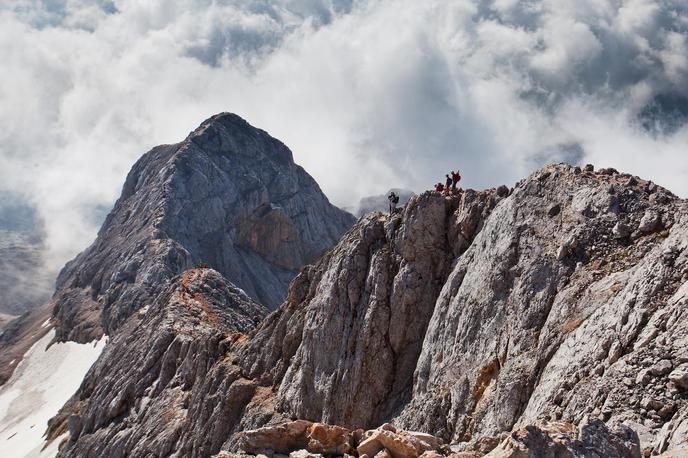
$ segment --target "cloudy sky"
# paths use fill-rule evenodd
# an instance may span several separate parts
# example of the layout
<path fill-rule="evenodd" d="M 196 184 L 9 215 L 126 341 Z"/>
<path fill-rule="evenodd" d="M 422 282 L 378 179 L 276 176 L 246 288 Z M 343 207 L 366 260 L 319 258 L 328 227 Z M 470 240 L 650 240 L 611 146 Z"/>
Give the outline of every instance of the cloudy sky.
<path fill-rule="evenodd" d="M 156 144 L 177 142 L 213 113 L 231 110 L 285 142 L 336 204 L 352 205 L 359 197 L 402 186 L 419 191 L 431 187 L 449 168 L 461 168 L 466 186 L 479 188 L 517 181 L 544 163 L 562 160 L 614 167 L 652 179 L 686 197 L 688 193 L 688 6 L 685 0 L 388 0 L 1 0 L 0 5 L 0 192 L 33 205 L 46 225 L 51 263 L 59 265 L 92 242 L 101 221 L 119 194 L 126 173 L 139 156 Z"/>

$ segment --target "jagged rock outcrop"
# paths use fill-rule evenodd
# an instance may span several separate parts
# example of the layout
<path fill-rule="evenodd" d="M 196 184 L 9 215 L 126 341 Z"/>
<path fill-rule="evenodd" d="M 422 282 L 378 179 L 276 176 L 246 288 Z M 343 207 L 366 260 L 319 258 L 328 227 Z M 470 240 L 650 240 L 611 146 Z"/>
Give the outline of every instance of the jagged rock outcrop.
<path fill-rule="evenodd" d="M 470 241 L 498 200 L 494 191 L 481 193 L 470 191 L 450 197 L 429 193 L 413 198 L 402 213 L 391 216 L 370 214 L 342 239 L 336 248 L 314 267 L 305 269 L 292 285 L 291 294 L 284 306 L 262 326 L 238 357 L 252 377 L 258 377 L 275 386 L 277 408 L 299 418 L 314 419 L 347 427 L 369 427 L 388 419 L 411 394 L 413 372 L 435 301 L 450 271 L 452 260 L 468 247 Z"/>
<path fill-rule="evenodd" d="M 236 447 L 239 432 L 286 420 L 290 417 L 324 416 L 341 425 L 372 424 L 390 415 L 411 392 L 413 370 L 435 299 L 449 271 L 452 257 L 464 250 L 497 201 L 494 192 L 468 192 L 450 198 L 428 193 L 411 202 L 403 214 L 395 214 L 392 218 L 372 213 L 347 234 L 337 246 L 313 266 L 307 266 L 293 282 L 284 305 L 263 321 L 251 337 L 229 339 L 213 358 L 206 358 L 206 371 L 189 378 L 180 371 L 179 357 L 168 358 L 171 338 L 158 345 L 158 337 L 140 338 L 161 326 L 137 325 L 137 314 L 130 317 L 110 343 L 78 393 L 76 407 L 68 406 L 49 433 L 56 437 L 68 424 L 71 438 L 61 455 L 79 457 L 116 455 L 145 456 L 161 444 L 151 442 L 152 435 L 165 442 L 163 455 L 199 457 Z M 186 416 L 186 423 L 147 421 L 170 409 Z M 178 361 L 164 378 L 161 371 L 150 371 L 147 360 Z M 150 355 L 131 358 L 120 357 L 134 344 Z M 147 381 L 139 388 L 128 388 L 128 374 L 152 374 L 149 378 L 138 375 L 133 379 Z M 116 409 L 115 416 L 102 406 L 120 405 L 123 396 L 131 408 Z M 148 309 L 145 316 L 155 316 L 162 307 Z M 351 375 L 345 382 L 335 379 L 346 373 Z M 187 400 L 183 404 L 173 402 L 176 396 Z M 92 393 L 91 386 L 100 386 L 97 396 Z M 78 419 L 64 423 L 70 413 Z M 197 336 L 198 345 L 209 337 Z M 190 348 L 186 359 L 198 352 Z M 340 346 L 340 339 L 346 339 L 346 346 Z"/>
<path fill-rule="evenodd" d="M 412 198 L 402 211 L 393 215 L 370 214 L 360 220 L 335 247 L 313 265 L 305 267 L 291 285 L 285 302 L 244 338 L 228 339 L 206 362 L 207 371 L 188 377 L 178 357 L 164 357 L 170 346 L 139 342 L 173 369 L 152 374 L 143 390 L 129 390 L 124 382 L 105 379 L 111 371 L 143 372 L 145 357 L 124 364 L 105 353 L 78 395 L 78 418 L 100 418 L 84 430 L 79 419 L 69 423 L 70 439 L 61 456 L 200 456 L 240 450 L 244 432 L 294 419 L 328 423 L 350 430 L 372 428 L 389 421 L 399 429 L 429 433 L 451 443 L 461 443 L 467 453 L 525 456 L 540 446 L 567 456 L 581 456 L 580 448 L 597 447 L 597 456 L 631 456 L 657 454 L 685 446 L 688 423 L 688 392 L 685 387 L 688 358 L 688 214 L 685 202 L 654 184 L 612 170 L 555 165 L 544 168 L 514 187 L 478 192 L 469 190 L 446 196 L 431 192 Z M 139 318 L 132 314 L 110 344 L 112 355 L 142 331 L 123 337 Z M 151 422 L 167 409 L 185 420 Z M 567 432 L 548 432 L 545 422 L 568 423 Z M 107 396 L 93 396 L 86 387 L 98 383 L 117 388 L 100 388 Z M 129 408 L 105 414 L 123 396 Z M 164 446 L 151 438 L 165 438 Z"/>
<path fill-rule="evenodd" d="M 120 198 L 106 220 L 94 243 L 65 267 L 58 277 L 54 313 L 58 339 L 88 341 L 115 330 L 136 310 L 150 303 L 174 276 L 190 268 L 207 266 L 215 269 L 261 304 L 274 309 L 284 298 L 288 285 L 303 264 L 313 261 L 336 242 L 354 222 L 354 217 L 332 206 L 311 177 L 293 161 L 292 154 L 285 145 L 233 114 L 224 113 L 210 118 L 180 143 L 156 147 L 142 157 L 129 173 Z"/>
<path fill-rule="evenodd" d="M 686 420 L 687 395 L 669 384 L 668 373 L 688 358 L 686 307 L 688 252 L 688 216 L 685 203 L 654 184 L 616 173 L 586 171 L 563 165 L 545 168 L 517 186 L 512 195 L 496 208 L 471 246 L 458 261 L 437 302 L 416 369 L 413 400 L 397 420 L 402 426 L 433 431 L 453 440 L 469 440 L 546 419 L 580 422 L 587 413 L 611 423 L 625 423 L 638 431 L 645 446 L 661 451 L 684 440 L 676 432 Z M 621 221 L 632 229 L 622 240 L 613 234 L 613 227 Z M 649 216 L 656 221 L 649 230 L 642 224 Z M 547 210 L 557 204 L 561 209 L 552 217 Z M 565 257 L 556 255 L 560 248 L 568 245 Z"/>
<path fill-rule="evenodd" d="M 246 334 L 267 314 L 267 309 L 251 300 L 243 291 L 225 280 L 218 272 L 207 269 L 194 269 L 177 276 L 150 305 L 131 316 L 107 346 L 103 354 L 88 373 L 79 391 L 50 424 L 48 437 L 57 437 L 69 430 L 70 436 L 62 450 L 62 456 L 94 457 L 113 456 L 208 456 L 208 450 L 217 450 L 240 417 L 244 405 L 258 389 L 258 383 L 243 378 L 238 369 L 225 360 L 231 347 L 246 338 Z"/>

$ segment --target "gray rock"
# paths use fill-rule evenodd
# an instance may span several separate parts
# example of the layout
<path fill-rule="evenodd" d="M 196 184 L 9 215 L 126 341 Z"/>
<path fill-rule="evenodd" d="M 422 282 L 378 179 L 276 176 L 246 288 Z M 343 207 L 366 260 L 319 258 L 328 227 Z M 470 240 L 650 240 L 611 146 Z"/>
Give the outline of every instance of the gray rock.
<path fill-rule="evenodd" d="M 574 235 L 570 235 L 559 247 L 557 251 L 557 259 L 562 260 L 572 254 L 574 250 L 578 247 L 579 242 L 577 237 Z"/>
<path fill-rule="evenodd" d="M 670 360 L 663 359 L 656 364 L 651 367 L 649 371 L 652 375 L 657 376 L 661 376 L 669 373 L 672 369 L 672 364 Z"/>
<path fill-rule="evenodd" d="M 549 217 L 553 217 L 559 214 L 561 210 L 561 206 L 559 204 L 555 204 L 550 207 L 547 212 Z"/>
<path fill-rule="evenodd" d="M 672 371 L 669 375 L 669 380 L 675 384 L 679 388 L 684 390 L 688 390 L 688 365 L 684 365 L 679 367 Z"/>
<path fill-rule="evenodd" d="M 630 236 L 632 231 L 630 227 L 626 223 L 622 221 L 618 221 L 614 226 L 612 230 L 612 233 L 616 239 L 624 239 Z"/>
<path fill-rule="evenodd" d="M 249 296 L 270 308 L 276 308 L 285 297 L 288 285 L 303 265 L 314 261 L 338 239 L 354 222 L 353 216 L 331 205 L 314 180 L 298 165 L 294 164 L 291 151 L 282 143 L 233 114 L 223 113 L 205 121 L 181 143 L 156 147 L 141 158 L 129 173 L 120 198 L 106 220 L 93 245 L 67 264 L 58 277 L 54 313 L 58 340 L 70 339 L 84 342 L 115 331 L 138 307 L 151 302 L 175 275 L 194 267 L 212 267 L 245 291 Z"/>
<path fill-rule="evenodd" d="M 663 364 L 664 354 L 683 354 L 688 333 L 685 280 L 680 274 L 688 269 L 688 218 L 684 201 L 675 198 L 663 208 L 642 192 L 611 196 L 605 191 L 613 175 L 577 174 L 573 167 L 552 165 L 521 182 L 507 198 L 498 198 L 495 191 L 469 191 L 446 197 L 429 192 L 411 199 L 401 214 L 364 216 L 324 257 L 303 268 L 291 284 L 284 304 L 250 331 L 257 306 L 214 272 L 185 287 L 184 277 L 167 286 L 142 317 L 137 313 L 126 316 L 65 413 L 81 416 L 82 432 L 75 430 L 60 456 L 167 456 L 208 456 L 223 450 L 238 450 L 242 432 L 294 418 L 336 424 L 351 430 L 392 422 L 395 428 L 430 433 L 449 442 L 478 443 L 482 438 L 515 437 L 516 442 L 555 447 L 557 441 L 572 456 L 582 456 L 588 446 L 600 456 L 639 456 L 638 435 L 620 423 L 636 418 L 646 447 L 676 447 L 683 438 L 683 427 L 673 426 L 660 435 L 662 424 L 683 425 L 688 415 L 688 401 L 682 396 L 667 400 L 665 376 L 654 376 L 650 369 Z M 666 237 L 645 237 L 626 247 L 602 238 L 618 220 L 615 207 L 636 222 L 647 210 L 677 215 Z M 569 420 L 567 429 L 551 434 L 538 425 L 544 417 Z M 587 248 L 576 251 L 579 268 L 552 255 L 563 246 Z M 645 370 L 648 383 L 643 387 L 622 383 Z M 673 246 L 677 254 L 672 269 L 663 265 L 663 252 Z M 564 219 L 545 217 L 551 202 L 559 202 Z M 219 324 L 204 320 L 206 302 Z M 608 424 L 585 418 L 586 411 L 602 416 Z M 659 413 L 671 403 L 672 413 Z"/>
<path fill-rule="evenodd" d="M 246 339 L 246 335 L 267 313 L 267 309 L 254 302 L 240 289 L 225 280 L 218 272 L 208 269 L 194 269 L 174 278 L 155 300 L 143 317 L 133 315 L 111 340 L 101 356 L 88 373 L 78 392 L 49 423 L 48 437 L 53 437 L 67 425 L 71 440 L 60 450 L 60 456 L 87 457 L 110 456 L 142 456 L 154 449 L 159 456 L 166 456 L 174 452 L 182 456 L 208 456 L 219 451 L 228 434 L 239 422 L 238 414 L 259 390 L 258 383 L 242 378 L 239 370 L 225 359 L 229 349 Z"/>
<path fill-rule="evenodd" d="M 638 227 L 639 231 L 644 234 L 648 234 L 653 232 L 657 230 L 661 225 L 660 218 L 659 214 L 654 210 L 648 210 L 643 216 Z"/>
<path fill-rule="evenodd" d="M 505 185 L 501 185 L 499 186 L 498 186 L 496 191 L 498 196 L 501 197 L 507 197 L 510 193 L 510 189 Z"/>
<path fill-rule="evenodd" d="M 631 176 L 625 181 L 624 185 L 627 187 L 632 187 L 637 185 L 638 184 L 638 180 L 635 177 Z"/>

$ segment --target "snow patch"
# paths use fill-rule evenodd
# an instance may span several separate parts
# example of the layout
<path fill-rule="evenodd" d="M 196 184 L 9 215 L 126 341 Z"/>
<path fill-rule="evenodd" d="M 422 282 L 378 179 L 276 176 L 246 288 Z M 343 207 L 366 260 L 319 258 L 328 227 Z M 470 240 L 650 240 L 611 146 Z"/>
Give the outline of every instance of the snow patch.
<path fill-rule="evenodd" d="M 50 319 L 46 319 L 44 323 L 41 326 L 41 328 L 45 328 L 49 326 L 50 324 Z"/>
<path fill-rule="evenodd" d="M 78 388 L 87 372 L 102 351 L 107 341 L 106 336 L 93 344 L 78 344 L 74 342 L 57 343 L 47 348 L 56 333 L 52 329 L 30 348 L 15 370 L 12 376 L 4 386 L 0 387 L 0 456 L 4 458 L 46 458 L 55 456 L 59 444 L 63 437 L 56 439 L 45 450 L 41 450 L 46 444 L 43 436 L 46 430 L 48 420 L 53 417 Z"/>

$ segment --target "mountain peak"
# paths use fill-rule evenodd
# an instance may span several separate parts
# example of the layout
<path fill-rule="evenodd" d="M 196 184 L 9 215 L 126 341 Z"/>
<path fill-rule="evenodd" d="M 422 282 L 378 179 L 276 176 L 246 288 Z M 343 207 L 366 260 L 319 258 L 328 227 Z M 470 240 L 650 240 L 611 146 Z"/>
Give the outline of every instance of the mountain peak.
<path fill-rule="evenodd" d="M 185 141 L 190 141 L 208 151 L 220 152 L 226 154 L 257 154 L 259 158 L 267 158 L 283 164 L 293 163 L 293 156 L 288 147 L 278 140 L 272 137 L 266 132 L 251 125 L 238 115 L 228 112 L 224 112 L 206 119 L 198 128 L 191 132 Z"/>
<path fill-rule="evenodd" d="M 292 160 L 292 154 L 284 144 L 234 114 L 223 113 L 208 119 L 181 143 L 153 148 L 134 165 L 126 180 L 121 197 L 107 218 L 94 244 L 68 264 L 58 278 L 55 313 L 59 326 L 58 338 L 88 340 L 117 327 L 134 311 L 152 300 L 155 294 L 174 276 L 187 269 L 200 266 L 212 267 L 245 291 L 253 299 L 270 308 L 275 308 L 285 297 L 287 286 L 303 264 L 313 261 L 334 243 L 354 221 L 354 217 L 331 205 L 314 180 Z"/>

